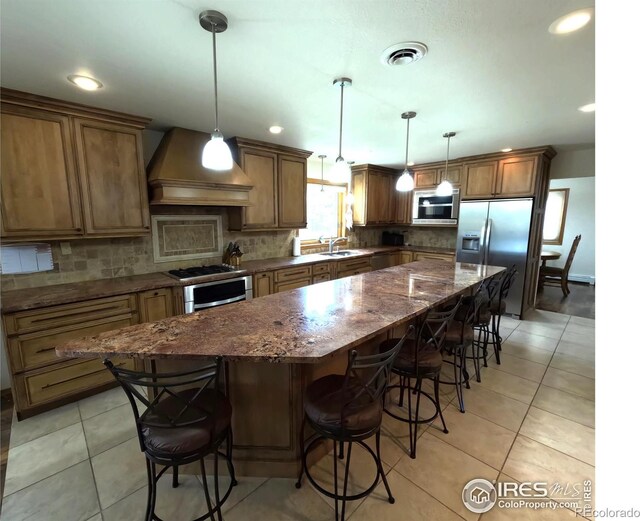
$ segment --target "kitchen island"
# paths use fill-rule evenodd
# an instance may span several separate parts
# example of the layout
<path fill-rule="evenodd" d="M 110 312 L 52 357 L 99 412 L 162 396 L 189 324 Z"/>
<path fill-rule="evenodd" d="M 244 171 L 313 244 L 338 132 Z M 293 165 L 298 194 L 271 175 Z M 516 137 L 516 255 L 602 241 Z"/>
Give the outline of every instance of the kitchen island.
<path fill-rule="evenodd" d="M 233 407 L 234 461 L 240 474 L 262 476 L 295 476 L 299 466 L 298 430 L 302 420 L 302 397 L 304 389 L 309 382 L 325 374 L 344 371 L 347 351 L 353 348 L 361 350 L 373 349 L 395 328 L 402 327 L 417 316 L 469 290 L 485 279 L 501 272 L 505 268 L 434 260 L 424 260 L 207 310 L 201 312 L 133 326 L 73 341 L 57 347 L 58 356 L 77 357 L 131 357 L 156 360 L 160 370 L 178 368 L 184 364 L 199 363 L 221 355 L 228 363 L 228 390 Z"/>

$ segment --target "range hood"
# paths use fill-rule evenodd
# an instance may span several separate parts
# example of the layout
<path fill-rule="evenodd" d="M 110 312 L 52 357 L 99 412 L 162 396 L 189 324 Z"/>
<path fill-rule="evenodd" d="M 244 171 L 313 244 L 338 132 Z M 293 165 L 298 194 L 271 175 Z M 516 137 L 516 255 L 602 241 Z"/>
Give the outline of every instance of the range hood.
<path fill-rule="evenodd" d="M 165 134 L 148 167 L 148 181 L 151 188 L 150 204 L 225 206 L 250 206 L 249 192 L 253 186 L 252 181 L 234 161 L 232 170 L 220 172 L 209 170 L 203 167 L 201 163 L 202 150 L 210 138 L 209 134 L 176 127 Z"/>

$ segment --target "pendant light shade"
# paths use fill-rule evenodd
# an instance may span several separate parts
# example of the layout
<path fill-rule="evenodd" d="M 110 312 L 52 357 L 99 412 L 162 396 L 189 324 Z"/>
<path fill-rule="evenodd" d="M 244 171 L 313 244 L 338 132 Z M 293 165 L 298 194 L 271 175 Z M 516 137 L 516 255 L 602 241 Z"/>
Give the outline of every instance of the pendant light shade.
<path fill-rule="evenodd" d="M 453 194 L 453 185 L 446 179 L 440 183 L 436 189 L 436 195 L 441 196 L 449 196 Z M 457 134 L 454 132 L 447 132 L 442 135 L 447 139 L 447 152 L 445 168 L 445 178 L 449 177 L 448 176 L 448 166 L 449 158 L 450 142 L 450 138 L 455 136 Z"/>
<path fill-rule="evenodd" d="M 351 177 L 351 169 L 349 164 L 344 159 L 342 155 L 342 140 L 343 118 L 344 92 L 344 87 L 348 87 L 352 85 L 352 80 L 349 78 L 338 78 L 333 81 L 333 86 L 340 86 L 340 115 L 339 138 L 339 148 L 338 155 L 329 175 L 332 182 L 341 183 L 350 183 Z"/>
<path fill-rule="evenodd" d="M 405 150 L 405 168 L 402 174 L 398 179 L 396 183 L 396 190 L 402 192 L 407 192 L 414 189 L 414 178 L 408 168 L 408 156 L 409 134 L 409 126 L 410 120 L 416 116 L 416 112 L 406 112 L 401 115 L 402 119 L 406 119 L 407 123 L 406 145 Z"/>
<path fill-rule="evenodd" d="M 212 33 L 213 41 L 213 68 L 214 90 L 214 130 L 211 135 L 211 139 L 206 144 L 202 153 L 202 164 L 205 168 L 217 171 L 226 171 L 232 169 L 233 165 L 233 161 L 229 147 L 224 141 L 224 138 L 218 127 L 218 106 L 217 83 L 216 33 L 224 32 L 228 27 L 227 19 L 223 14 L 216 11 L 208 10 L 200 13 L 199 19 L 201 27 Z"/>

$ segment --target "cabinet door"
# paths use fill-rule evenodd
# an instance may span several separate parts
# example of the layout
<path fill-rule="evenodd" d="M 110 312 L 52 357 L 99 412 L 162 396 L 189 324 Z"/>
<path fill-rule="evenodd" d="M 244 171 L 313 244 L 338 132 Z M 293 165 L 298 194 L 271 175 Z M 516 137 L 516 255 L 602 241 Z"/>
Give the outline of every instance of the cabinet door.
<path fill-rule="evenodd" d="M 278 293 L 307 286 L 311 285 L 311 277 L 301 279 L 288 282 L 278 283 L 275 284 L 275 293 Z"/>
<path fill-rule="evenodd" d="M 2 237 L 33 239 L 38 238 L 49 239 L 65 236 L 78 236 L 82 234 L 82 218 L 77 176 L 74 159 L 70 121 L 66 116 L 35 109 L 16 107 L 5 103 L 2 107 L 1 126 L 1 187 Z"/>
<path fill-rule="evenodd" d="M 532 196 L 535 192 L 537 157 L 525 157 L 523 158 L 515 157 L 510 159 L 501 160 L 499 164 L 496 194 L 502 197 L 513 197 Z"/>
<path fill-rule="evenodd" d="M 253 284 L 253 297 L 256 298 L 265 296 L 273 293 L 273 272 L 267 272 L 265 273 L 261 273 L 254 275 Z"/>
<path fill-rule="evenodd" d="M 243 229 L 270 229 L 278 227 L 277 202 L 277 172 L 278 164 L 277 155 L 269 152 L 251 149 L 240 149 L 240 165 L 243 170 L 250 178 L 254 185 L 249 194 L 249 201 L 252 206 L 247 207 L 243 209 Z"/>
<path fill-rule="evenodd" d="M 411 204 L 413 196 L 413 191 L 405 192 L 401 192 L 395 191 L 395 211 L 394 222 L 400 224 L 410 224 L 411 220 Z"/>
<path fill-rule="evenodd" d="M 353 208 L 353 225 L 363 225 L 367 224 L 366 219 L 366 208 L 367 202 L 366 198 L 367 196 L 365 180 L 366 173 L 359 172 L 352 175 L 352 190 L 354 199 Z"/>
<path fill-rule="evenodd" d="M 83 209 L 86 235 L 105 236 L 121 235 L 126 236 L 146 234 L 150 232 L 146 177 L 142 154 L 142 134 L 140 130 L 118 125 L 76 118 L 74 122 L 77 150 L 80 183 L 83 196 Z"/>
<path fill-rule="evenodd" d="M 381 207 L 380 214 L 380 222 L 385 223 L 391 223 L 395 216 L 395 206 L 393 205 L 393 201 L 395 194 L 395 185 L 392 185 L 392 176 L 385 174 L 380 174 L 380 190 L 379 199 Z"/>
<path fill-rule="evenodd" d="M 289 156 L 280 155 L 278 158 L 279 172 L 278 179 L 278 194 L 279 198 L 278 203 L 278 227 L 283 228 L 294 229 L 307 227 L 306 200 L 307 166 L 306 159 Z"/>
<path fill-rule="evenodd" d="M 381 194 L 382 190 L 381 185 L 382 185 L 381 176 L 376 173 L 369 172 L 367 176 L 367 185 L 366 224 L 375 224 L 381 222 Z"/>
<path fill-rule="evenodd" d="M 438 185 L 438 169 L 429 169 L 427 170 L 419 170 L 415 171 L 414 176 L 415 184 L 415 188 L 432 188 Z"/>
<path fill-rule="evenodd" d="M 498 161 L 486 161 L 484 162 L 472 163 L 466 164 L 464 168 L 466 180 L 463 198 L 482 198 L 491 197 L 495 194 L 495 189 L 498 166 Z"/>
<path fill-rule="evenodd" d="M 144 292 L 138 293 L 140 320 L 142 322 L 150 322 L 163 319 L 174 315 L 173 310 L 173 297 L 171 289 L 166 288 L 151 290 Z"/>
<path fill-rule="evenodd" d="M 409 263 L 413 261 L 413 252 L 409 251 L 404 251 L 400 252 L 400 264 L 402 264 Z"/>
<path fill-rule="evenodd" d="M 438 169 L 438 183 L 447 180 L 454 185 L 460 185 L 462 177 L 462 165 L 449 165 L 448 170 L 445 170 L 445 168 Z"/>

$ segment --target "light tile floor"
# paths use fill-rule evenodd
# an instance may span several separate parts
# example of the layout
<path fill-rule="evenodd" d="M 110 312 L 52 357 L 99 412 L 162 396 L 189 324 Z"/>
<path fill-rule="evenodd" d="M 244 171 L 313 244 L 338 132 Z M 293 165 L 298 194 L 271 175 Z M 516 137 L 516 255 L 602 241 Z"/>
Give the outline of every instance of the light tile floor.
<path fill-rule="evenodd" d="M 349 520 L 406 520 L 575 519 L 575 513 L 565 510 L 507 510 L 496 508 L 481 516 L 468 511 L 461 502 L 461 489 L 471 478 L 568 483 L 572 484 L 594 479 L 595 397 L 595 323 L 591 320 L 538 310 L 526 321 L 503 319 L 502 330 L 504 341 L 501 366 L 490 356 L 488 367 L 481 370 L 481 383 L 471 380 L 471 389 L 465 390 L 466 414 L 459 413 L 453 387 L 444 387 L 442 394 L 449 433 L 443 434 L 439 420 L 421 429 L 415 461 L 407 456 L 408 438 L 407 426 L 386 416 L 383 423 L 382 456 L 396 503 L 388 504 L 382 484 L 367 498 L 348 505 Z M 144 459 L 139 450 L 128 401 L 118 388 L 21 422 L 13 421 L 1 521 L 41 520 L 54 521 L 135 521 L 143 518 L 147 491 Z M 300 490 L 293 488 L 294 480 L 241 477 L 223 511 L 226 521 L 332 520 L 332 503 L 305 482 Z M 204 512 L 205 504 L 198 476 L 181 476 L 181 487 L 172 490 L 169 475 L 160 482 L 158 513 L 163 519 L 177 521 L 192 519 Z M 351 468 L 352 484 L 356 489 L 372 480 L 376 470 L 365 454 L 354 449 Z M 329 454 L 311 469 L 319 481 L 331 480 Z M 559 491 L 553 497 L 559 501 L 565 499 Z"/>

